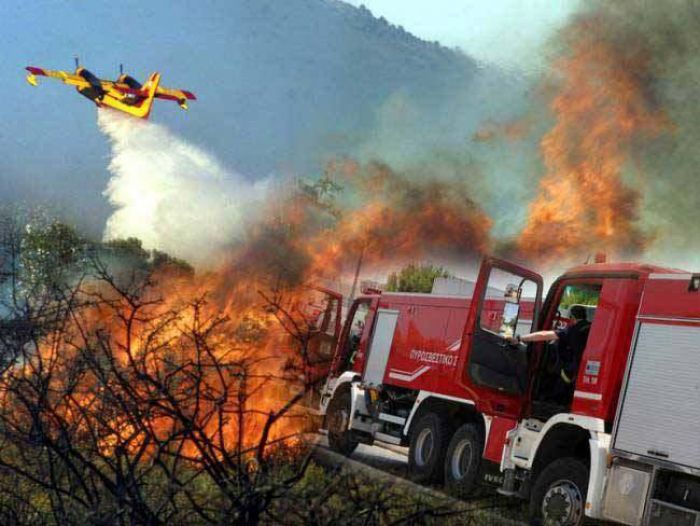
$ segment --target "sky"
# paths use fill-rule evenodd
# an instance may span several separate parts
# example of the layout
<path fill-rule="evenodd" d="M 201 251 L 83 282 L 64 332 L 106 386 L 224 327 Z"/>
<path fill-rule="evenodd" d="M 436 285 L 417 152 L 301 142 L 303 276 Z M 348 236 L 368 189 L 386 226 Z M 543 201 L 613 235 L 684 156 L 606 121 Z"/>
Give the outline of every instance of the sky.
<path fill-rule="evenodd" d="M 542 67 L 546 53 L 545 45 L 548 39 L 581 5 L 581 0 L 429 0 L 345 0 L 356 6 L 364 5 L 377 16 L 383 16 L 392 23 L 402 25 L 406 30 L 423 39 L 436 40 L 449 47 L 458 47 L 478 60 L 497 63 L 509 69 L 528 69 Z"/>
<path fill-rule="evenodd" d="M 28 202 L 65 203 L 67 219 L 93 226 L 98 236 L 110 212 L 104 193 L 108 180 L 109 144 L 97 128 L 94 106 L 58 82 L 45 79 L 37 89 L 26 85 L 23 68 L 28 65 L 71 70 L 75 54 L 93 72 L 105 78 L 117 77 L 120 62 L 136 79 L 142 79 L 156 69 L 162 73 L 162 85 L 193 90 L 199 96 L 186 114 L 174 104 L 160 103 L 154 109 L 154 119 L 179 136 L 211 153 L 228 169 L 253 178 L 268 177 L 267 168 L 258 170 L 249 152 L 274 142 L 291 144 L 299 151 L 308 150 L 309 144 L 293 145 L 298 128 L 291 124 L 312 127 L 313 114 L 279 114 L 276 127 L 269 123 L 276 117 L 256 118 L 271 106 L 257 95 L 265 86 L 241 83 L 241 69 L 256 72 L 258 57 L 246 47 L 246 29 L 253 32 L 258 21 L 244 19 L 252 10 L 240 7 L 263 0 L 124 0 L 118 4 L 77 0 L 0 1 L 0 49 L 4 50 L 0 78 L 4 96 L 0 109 L 0 196 L 18 196 Z M 537 49 L 573 9 L 572 3 L 553 0 L 507 0 L 451 1 L 363 0 L 372 11 L 421 38 L 459 47 L 480 60 L 498 60 L 518 67 L 536 63 Z M 283 20 L 295 18 L 296 31 L 306 31 L 303 14 L 285 14 L 286 0 L 267 0 L 264 9 L 278 9 Z M 272 50 L 267 65 L 294 69 Z M 266 30 L 274 37 L 290 32 L 283 24 Z M 314 83 L 328 83 L 328 73 L 321 71 Z M 333 109 L 350 118 L 354 113 L 336 105 Z M 285 97 L 304 97 L 290 86 Z M 270 148 L 269 157 L 279 154 Z M 240 104 L 231 106 L 232 98 Z"/>

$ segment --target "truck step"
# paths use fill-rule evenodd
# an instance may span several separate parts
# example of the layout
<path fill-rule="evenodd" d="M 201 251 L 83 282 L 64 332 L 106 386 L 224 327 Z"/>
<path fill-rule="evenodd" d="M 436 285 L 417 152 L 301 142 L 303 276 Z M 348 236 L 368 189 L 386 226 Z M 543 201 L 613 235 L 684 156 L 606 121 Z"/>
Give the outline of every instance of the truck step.
<path fill-rule="evenodd" d="M 404 418 L 389 414 L 383 413 L 379 413 L 378 418 L 380 420 L 399 425 L 405 425 L 406 419 Z"/>
<path fill-rule="evenodd" d="M 383 433 L 378 432 L 374 435 L 376 439 L 390 444 L 396 445 L 400 445 L 401 443 L 401 438 L 390 435 Z"/>

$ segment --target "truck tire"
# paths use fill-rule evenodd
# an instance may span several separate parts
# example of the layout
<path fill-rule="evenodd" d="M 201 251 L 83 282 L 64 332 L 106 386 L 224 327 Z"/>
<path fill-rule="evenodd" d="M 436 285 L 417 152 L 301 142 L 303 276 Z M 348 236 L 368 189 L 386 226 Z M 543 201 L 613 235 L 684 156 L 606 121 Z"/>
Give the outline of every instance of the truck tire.
<path fill-rule="evenodd" d="M 556 459 L 545 467 L 537 478 L 532 489 L 530 503 L 530 516 L 533 524 L 551 524 L 561 526 L 581 526 L 585 519 L 585 507 L 589 475 L 589 471 L 585 464 L 578 459 L 570 457 Z"/>
<path fill-rule="evenodd" d="M 450 429 L 447 423 L 435 413 L 429 412 L 422 416 L 412 428 L 409 445 L 409 475 L 412 480 L 425 483 L 438 482 L 442 479 L 445 454 L 450 434 Z"/>
<path fill-rule="evenodd" d="M 343 455 L 348 456 L 356 449 L 358 442 L 355 438 L 352 430 L 348 430 L 348 424 L 350 420 L 350 412 L 351 408 L 350 399 L 350 393 L 346 390 L 335 395 L 329 404 L 326 417 L 328 434 L 328 440 L 330 448 L 334 451 Z"/>
<path fill-rule="evenodd" d="M 483 447 L 483 435 L 478 425 L 474 423 L 464 423 L 453 435 L 448 446 L 444 464 L 444 474 L 445 486 L 448 492 L 458 498 L 475 497 L 479 493 L 478 476 Z"/>

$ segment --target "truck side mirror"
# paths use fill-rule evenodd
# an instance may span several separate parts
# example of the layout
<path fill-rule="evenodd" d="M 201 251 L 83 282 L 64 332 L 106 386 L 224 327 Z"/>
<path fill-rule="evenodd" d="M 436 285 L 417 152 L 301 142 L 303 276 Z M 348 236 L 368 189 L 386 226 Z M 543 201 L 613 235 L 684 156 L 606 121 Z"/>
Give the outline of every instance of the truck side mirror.
<path fill-rule="evenodd" d="M 511 283 L 506 286 L 506 289 L 504 295 L 504 300 L 508 303 L 512 303 L 519 304 L 520 300 L 522 289 L 516 285 Z"/>
<path fill-rule="evenodd" d="M 517 327 L 520 308 L 520 303 L 513 303 L 505 301 L 504 306 L 501 325 L 499 329 L 499 335 L 505 338 L 510 338 L 515 335 Z"/>
<path fill-rule="evenodd" d="M 505 289 L 504 296 L 504 305 L 501 325 L 499 329 L 499 334 L 504 338 L 512 338 L 516 333 L 518 320 L 520 309 L 520 301 L 522 289 L 513 283 L 508 283 Z"/>

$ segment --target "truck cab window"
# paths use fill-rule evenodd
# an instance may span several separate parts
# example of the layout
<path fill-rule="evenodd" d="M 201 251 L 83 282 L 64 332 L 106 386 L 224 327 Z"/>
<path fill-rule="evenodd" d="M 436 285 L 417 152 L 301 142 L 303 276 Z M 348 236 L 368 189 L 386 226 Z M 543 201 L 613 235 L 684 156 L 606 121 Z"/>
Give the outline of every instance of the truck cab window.
<path fill-rule="evenodd" d="M 338 298 L 330 298 L 330 297 L 326 299 L 327 306 L 326 304 L 324 324 L 321 328 L 322 332 L 330 336 L 336 336 L 336 328 L 338 308 Z"/>
<path fill-rule="evenodd" d="M 360 343 L 364 329 L 366 320 L 370 305 L 369 302 L 361 302 L 356 304 L 349 327 L 343 355 L 343 362 L 341 370 L 346 370 L 351 368 L 354 363 L 356 355 L 359 349 Z"/>

